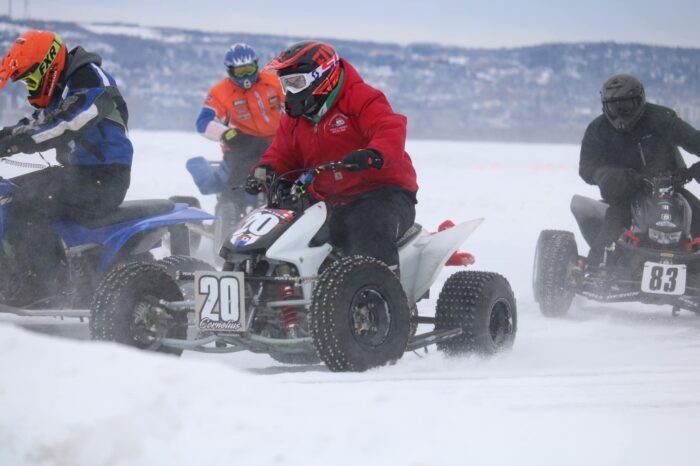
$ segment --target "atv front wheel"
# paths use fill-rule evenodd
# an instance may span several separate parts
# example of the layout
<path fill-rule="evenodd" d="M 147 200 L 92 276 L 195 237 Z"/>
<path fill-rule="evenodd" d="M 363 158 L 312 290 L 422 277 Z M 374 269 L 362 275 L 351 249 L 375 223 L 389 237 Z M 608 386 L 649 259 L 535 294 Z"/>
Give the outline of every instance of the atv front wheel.
<path fill-rule="evenodd" d="M 176 281 L 168 275 L 163 266 L 151 263 L 136 262 L 123 265 L 114 269 L 103 278 L 94 295 L 91 307 L 90 324 L 91 339 L 117 342 L 130 346 L 165 353 L 180 355 L 182 350 L 159 346 L 158 339 L 165 338 L 187 339 L 187 318 L 185 314 L 174 314 L 157 305 L 159 300 L 174 301 L 183 301 L 183 296 Z"/>
<path fill-rule="evenodd" d="M 398 278 L 385 264 L 374 258 L 362 256 L 349 256 L 341 259 L 329 266 L 322 274 L 314 290 L 309 320 L 312 340 L 320 358 L 331 371 L 364 371 L 370 368 L 384 365 L 401 357 L 407 345 L 410 328 L 410 313 L 407 298 Z"/>
<path fill-rule="evenodd" d="M 566 231 L 545 230 L 541 232 L 537 245 L 533 268 L 533 289 L 535 297 L 539 304 L 542 314 L 549 317 L 560 317 L 565 315 L 570 307 L 575 293 L 575 283 L 574 276 L 577 266 L 578 254 L 576 242 L 573 233 Z"/>
<path fill-rule="evenodd" d="M 437 344 L 438 349 L 452 355 L 457 355 L 471 353 L 492 354 L 512 347 L 517 330 L 517 313 L 515 299 L 508 281 L 501 275 L 489 272 L 463 271 L 454 274 L 446 281 L 438 297 L 435 316 L 436 320 L 435 331 L 461 328 L 463 332 L 461 335 L 445 340 Z"/>

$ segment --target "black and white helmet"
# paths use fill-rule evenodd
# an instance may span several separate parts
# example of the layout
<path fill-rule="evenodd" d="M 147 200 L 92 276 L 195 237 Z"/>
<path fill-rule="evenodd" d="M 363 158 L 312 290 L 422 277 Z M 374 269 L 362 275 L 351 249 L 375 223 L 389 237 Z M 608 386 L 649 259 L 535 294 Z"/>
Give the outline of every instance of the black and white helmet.
<path fill-rule="evenodd" d="M 629 74 L 618 74 L 609 78 L 604 84 L 600 92 L 603 112 L 608 120 L 615 129 L 622 132 L 627 132 L 631 130 L 643 116 L 646 105 L 646 101 L 644 87 L 640 81 L 634 76 Z"/>

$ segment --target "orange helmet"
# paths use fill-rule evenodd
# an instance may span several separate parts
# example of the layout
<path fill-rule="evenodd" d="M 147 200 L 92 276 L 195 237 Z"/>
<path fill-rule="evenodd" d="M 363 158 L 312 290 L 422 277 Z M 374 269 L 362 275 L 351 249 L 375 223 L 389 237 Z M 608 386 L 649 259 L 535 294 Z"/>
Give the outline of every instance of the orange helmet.
<path fill-rule="evenodd" d="M 27 32 L 18 38 L 3 59 L 0 65 L 0 89 L 5 86 L 8 80 L 16 81 L 20 80 L 25 84 L 29 93 L 28 99 L 30 104 L 40 108 L 48 106 L 54 93 L 61 73 L 65 65 L 66 55 L 66 48 L 60 37 L 55 32 L 34 30 Z"/>

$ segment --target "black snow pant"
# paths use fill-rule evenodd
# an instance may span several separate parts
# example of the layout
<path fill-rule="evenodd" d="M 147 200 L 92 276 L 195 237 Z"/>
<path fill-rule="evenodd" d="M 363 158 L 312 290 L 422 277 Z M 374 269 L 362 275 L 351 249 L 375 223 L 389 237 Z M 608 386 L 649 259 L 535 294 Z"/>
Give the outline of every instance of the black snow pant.
<path fill-rule="evenodd" d="M 398 271 L 399 257 L 396 242 L 413 224 L 415 220 L 415 209 L 416 199 L 415 194 L 398 187 L 386 187 L 362 195 L 347 204 L 330 207 L 330 227 L 331 245 L 339 248 L 347 255 L 363 255 L 377 258 Z"/>
<path fill-rule="evenodd" d="M 12 202 L 12 211 L 10 224 L 6 231 L 6 239 L 14 249 L 19 270 L 27 271 L 21 287 L 36 296 L 51 294 L 56 290 L 57 282 L 66 275 L 60 272 L 64 257 L 62 244 L 51 228 L 51 223 L 59 219 L 84 220 L 96 218 L 116 209 L 123 201 L 130 182 L 130 165 L 108 165 L 104 166 L 83 166 L 51 167 L 10 179 L 17 187 Z"/>
<path fill-rule="evenodd" d="M 270 144 L 269 140 L 240 133 L 233 139 L 232 145 L 224 153 L 224 160 L 229 170 L 230 176 L 227 184 L 222 192 L 219 201 L 227 203 L 233 203 L 240 217 L 246 210 L 249 207 L 256 208 L 260 202 L 258 196 L 246 193 L 244 189 L 246 178 Z"/>

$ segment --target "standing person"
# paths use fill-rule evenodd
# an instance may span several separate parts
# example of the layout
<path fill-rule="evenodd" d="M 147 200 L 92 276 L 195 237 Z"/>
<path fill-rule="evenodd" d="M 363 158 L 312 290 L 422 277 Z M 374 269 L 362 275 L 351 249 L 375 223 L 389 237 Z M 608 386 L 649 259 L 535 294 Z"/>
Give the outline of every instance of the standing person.
<path fill-rule="evenodd" d="M 258 58 L 253 48 L 246 44 L 236 43 L 225 53 L 224 62 L 228 76 L 212 87 L 206 98 L 196 123 L 197 131 L 205 137 L 221 143 L 224 160 L 229 170 L 229 178 L 228 183 L 222 194 L 222 200 L 233 202 L 237 211 L 235 215 L 243 216 L 247 207 L 256 207 L 258 197 L 246 195 L 245 191 L 232 189 L 244 185 L 248 173 L 269 145 L 279 125 L 283 95 L 279 82 L 274 73 L 262 72 L 258 69 Z"/>
<path fill-rule="evenodd" d="M 602 260 L 605 247 L 617 239 L 631 223 L 630 205 L 635 195 L 641 190 L 640 175 L 652 176 L 685 167 L 679 148 L 700 156 L 700 132 L 677 116 L 675 112 L 669 108 L 646 102 L 644 86 L 636 77 L 628 74 L 617 74 L 607 80 L 600 91 L 603 113 L 590 123 L 582 140 L 579 170 L 581 178 L 589 184 L 598 185 L 603 200 L 609 204 L 603 225 L 591 245 L 588 263 L 597 266 Z M 693 225 L 691 230 L 694 235 L 700 234 L 700 201 L 685 189 L 681 192 L 690 203 L 693 211 Z M 700 179 L 700 165 L 696 164 L 690 168 L 696 179 Z"/>
<path fill-rule="evenodd" d="M 285 112 L 275 139 L 261 159 L 261 166 L 271 173 L 282 175 L 292 170 L 307 168 L 339 160 L 356 166 L 352 171 L 320 172 L 314 183 L 314 189 L 330 206 L 331 242 L 346 254 L 358 254 L 378 258 L 397 271 L 399 263 L 396 241 L 414 224 L 416 193 L 418 189 L 414 167 L 405 149 L 407 118 L 394 112 L 383 93 L 365 83 L 357 72 L 347 60 L 340 58 L 332 46 L 323 42 L 305 41 L 290 46 L 266 67 L 276 70 L 285 93 Z M 250 190 L 261 190 L 261 182 L 251 175 L 248 185 Z"/>
<path fill-rule="evenodd" d="M 113 78 L 101 68 L 101 57 L 78 46 L 68 52 L 66 46 L 58 35 L 49 31 L 31 30 L 19 37 L 4 57 L 0 66 L 0 90 L 10 80 L 24 83 L 28 92 L 28 101 L 36 109 L 31 117 L 21 119 L 16 125 L 0 129 L 0 156 L 56 149 L 56 157 L 61 166 L 51 167 L 11 179 L 17 188 L 12 201 L 13 215 L 5 236 L 12 245 L 18 262 L 28 271 L 16 298 L 16 305 L 52 295 L 61 276 L 62 250 L 58 238 L 51 230 L 51 221 L 59 218 L 88 219 L 116 210 L 125 197 L 130 181 L 133 147 L 127 135 L 128 110 Z"/>

